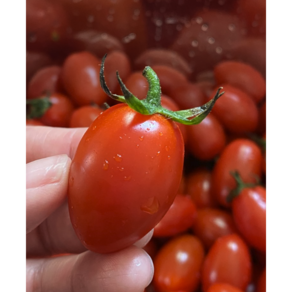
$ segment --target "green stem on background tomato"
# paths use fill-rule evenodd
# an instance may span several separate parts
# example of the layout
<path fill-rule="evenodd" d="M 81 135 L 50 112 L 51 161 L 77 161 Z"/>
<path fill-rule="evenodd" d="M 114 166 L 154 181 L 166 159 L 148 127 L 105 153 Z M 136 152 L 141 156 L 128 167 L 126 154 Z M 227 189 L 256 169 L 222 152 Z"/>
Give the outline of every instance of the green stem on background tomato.
<path fill-rule="evenodd" d="M 226 200 L 228 203 L 232 202 L 233 199 L 239 195 L 244 188 L 252 188 L 260 184 L 259 181 L 256 183 L 244 183 L 241 177 L 240 176 L 239 172 L 235 170 L 236 171 L 231 171 L 230 173 L 233 177 L 235 180 L 237 184 L 236 188 L 232 190 L 226 198 Z"/>
<path fill-rule="evenodd" d="M 28 105 L 26 118 L 29 119 L 39 118 L 43 116 L 45 113 L 52 105 L 51 101 L 50 101 L 48 96 L 47 96 L 39 98 L 26 100 L 27 107 Z"/>
<path fill-rule="evenodd" d="M 106 84 L 104 74 L 104 66 L 106 55 L 105 55 L 102 60 L 100 72 L 100 80 L 101 86 L 107 95 L 116 100 L 120 102 L 127 103 L 129 107 L 142 114 L 146 115 L 150 115 L 158 113 L 177 122 L 187 125 L 192 125 L 200 123 L 210 112 L 214 105 L 217 99 L 225 93 L 219 91 L 223 89 L 221 86 L 217 91 L 215 97 L 208 102 L 201 106 L 185 110 L 171 111 L 161 106 L 161 89 L 159 79 L 156 73 L 148 66 L 145 67 L 142 74 L 147 80 L 149 84 L 149 89 L 146 98 L 142 100 L 140 100 L 136 97 L 128 90 L 117 72 L 117 78 L 124 96 L 113 94 L 109 89 Z"/>

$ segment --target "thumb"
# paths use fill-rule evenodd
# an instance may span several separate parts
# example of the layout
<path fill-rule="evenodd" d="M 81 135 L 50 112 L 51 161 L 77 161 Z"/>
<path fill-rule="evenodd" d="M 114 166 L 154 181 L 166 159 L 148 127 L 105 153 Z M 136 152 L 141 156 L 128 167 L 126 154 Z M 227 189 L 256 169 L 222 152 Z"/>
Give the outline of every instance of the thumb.
<path fill-rule="evenodd" d="M 26 165 L 26 187 L 27 191 L 26 196 L 26 218 L 27 234 L 40 224 L 62 204 L 66 197 L 69 171 L 71 163 L 71 159 L 66 155 L 58 155 L 56 156 L 48 157 L 31 162 Z"/>

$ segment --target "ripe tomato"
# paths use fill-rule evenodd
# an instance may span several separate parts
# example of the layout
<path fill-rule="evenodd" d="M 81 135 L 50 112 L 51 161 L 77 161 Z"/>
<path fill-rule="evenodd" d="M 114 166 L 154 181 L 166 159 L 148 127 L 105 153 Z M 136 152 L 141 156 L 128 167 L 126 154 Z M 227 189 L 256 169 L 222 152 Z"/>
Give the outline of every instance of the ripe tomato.
<path fill-rule="evenodd" d="M 216 283 L 211 286 L 210 287 L 207 291 L 208 292 L 244 292 L 243 290 L 239 289 L 236 287 L 232 285 L 225 283 Z"/>
<path fill-rule="evenodd" d="M 142 99 L 146 98 L 149 87 L 148 83 L 146 79 L 142 74 L 142 72 L 139 71 L 131 73 L 125 81 L 125 85 L 128 89 L 128 90 L 134 94 L 137 98 Z M 120 95 L 121 94 L 121 90 L 119 89 L 118 91 Z"/>
<path fill-rule="evenodd" d="M 182 109 L 187 109 L 195 107 L 200 106 L 205 103 L 205 97 L 203 92 L 200 87 L 193 83 L 187 83 L 179 86 L 173 90 L 172 89 L 170 97 L 177 103 L 181 110 Z"/>
<path fill-rule="evenodd" d="M 185 234 L 172 239 L 161 248 L 154 259 L 154 275 L 153 282 L 158 292 L 171 291 L 183 291 L 190 292 L 195 291 L 199 284 L 200 280 L 200 273 L 204 258 L 204 249 L 202 244 L 198 238 L 192 235 Z"/>
<path fill-rule="evenodd" d="M 252 183 L 256 182 L 257 178 L 261 177 L 262 169 L 261 171 L 262 163 L 262 156 L 260 148 L 252 141 L 247 139 L 236 139 L 226 146 L 219 158 L 213 169 L 212 176 L 212 185 L 211 189 L 212 193 L 220 204 L 221 205 L 226 207 L 230 207 L 230 204 L 226 200 L 227 195 L 236 187 L 236 183 L 235 179 L 231 176 L 230 172 L 236 170 L 238 171 L 243 180 L 248 183 Z"/>
<path fill-rule="evenodd" d="M 242 62 L 234 61 L 223 61 L 216 65 L 214 69 L 214 73 L 217 84 L 221 84 L 226 83 L 238 88 L 245 92 L 252 97 L 254 101 L 258 103 L 264 98 L 266 91 L 266 83 L 263 76 L 254 68 L 250 65 Z"/>
<path fill-rule="evenodd" d="M 231 234 L 237 231 L 234 221 L 231 214 L 229 212 L 214 208 L 206 208 L 198 210 L 196 220 L 194 221 L 193 228 L 194 234 L 202 241 L 206 248 L 210 248 L 217 239 L 225 235 Z"/>
<path fill-rule="evenodd" d="M 191 196 L 192 199 L 197 207 L 197 208 L 201 208 L 214 207 L 218 205 L 217 201 L 212 197 L 211 190 L 211 176 L 212 178 L 211 171 L 203 168 L 201 169 L 197 169 L 188 175 L 187 179 L 186 188 L 186 193 Z"/>
<path fill-rule="evenodd" d="M 39 120 L 45 125 L 49 126 L 58 127 L 67 127 L 69 126 L 69 122 L 74 109 L 74 107 L 70 99 L 64 95 L 59 93 L 54 93 L 49 96 L 49 100 L 52 104 L 52 105 L 44 114 Z"/>
<path fill-rule="evenodd" d="M 154 236 L 156 237 L 173 236 L 183 232 L 190 228 L 193 224 L 195 220 L 197 214 L 197 210 L 192 200 L 189 196 L 177 195 L 174 201 L 165 215 L 159 223 L 155 226 L 154 231 Z"/>
<path fill-rule="evenodd" d="M 59 66 L 50 66 L 43 68 L 36 72 L 30 81 L 28 85 L 27 92 L 27 97 L 28 99 L 33 98 L 38 98 L 40 97 L 47 92 L 52 93 L 59 92 L 60 90 L 60 81 L 59 76 L 60 78 L 61 67 Z"/>
<path fill-rule="evenodd" d="M 213 283 L 227 283 L 245 291 L 246 288 L 251 279 L 251 269 L 252 265 L 249 250 L 247 246 L 239 236 L 235 234 L 231 234 L 219 238 L 210 249 L 205 259 L 202 270 L 202 279 L 203 291 L 206 292 Z"/>
<path fill-rule="evenodd" d="M 36 119 L 26 119 L 26 125 L 29 126 L 44 126 L 44 124 L 38 120 Z"/>
<path fill-rule="evenodd" d="M 201 160 L 211 160 L 217 155 L 224 149 L 226 140 L 226 136 L 223 128 L 221 124 L 215 116 L 211 113 L 200 123 L 195 125 L 191 125 L 187 127 L 187 147 L 191 154 L 195 157 Z"/>
<path fill-rule="evenodd" d="M 252 98 L 247 94 L 241 90 L 235 87 L 228 84 L 223 84 L 224 94 L 216 103 L 213 108 L 212 113 L 214 114 L 227 130 L 233 133 L 239 134 L 247 132 L 253 132 L 257 128 L 258 122 L 258 110 L 256 105 Z M 217 91 L 213 91 L 210 96 L 212 99 L 212 95 Z"/>
<path fill-rule="evenodd" d="M 162 218 L 171 205 L 177 193 L 182 175 L 184 152 L 184 144 L 181 132 L 174 122 L 158 114 L 148 116 L 138 113 L 125 104 L 118 104 L 104 111 L 91 125 L 81 140 L 72 163 L 69 177 L 68 200 L 71 220 L 76 233 L 85 246 L 90 250 L 100 253 L 107 253 L 122 249 L 134 243 L 152 229 Z"/>
<path fill-rule="evenodd" d="M 89 52 L 80 52 L 69 55 L 62 66 L 61 77 L 61 81 L 64 88 L 74 103 L 79 106 L 86 105 L 90 105 L 91 103 L 95 103 L 99 105 L 103 104 L 107 100 L 107 96 L 100 86 L 99 74 L 101 61 Z"/>
<path fill-rule="evenodd" d="M 265 252 L 266 250 L 266 189 L 261 186 L 250 187 L 244 185 L 243 183 L 239 186 L 240 190 L 232 200 L 232 211 L 234 220 L 237 227 L 240 232 L 250 245 L 259 250 Z"/>
<path fill-rule="evenodd" d="M 69 127 L 73 128 L 76 127 L 89 127 L 91 124 L 103 111 L 100 107 L 96 106 L 83 106 L 74 110 L 71 116 L 69 124 Z"/>

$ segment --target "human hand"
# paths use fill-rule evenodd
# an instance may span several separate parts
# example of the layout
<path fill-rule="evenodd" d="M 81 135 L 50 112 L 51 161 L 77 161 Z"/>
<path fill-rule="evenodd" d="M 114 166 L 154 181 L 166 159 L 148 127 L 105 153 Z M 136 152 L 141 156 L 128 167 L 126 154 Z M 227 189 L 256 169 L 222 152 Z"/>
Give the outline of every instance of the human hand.
<path fill-rule="evenodd" d="M 26 168 L 27 176 L 26 180 L 27 188 L 26 220 L 27 236 L 27 292 L 40 291 L 57 291 L 68 292 L 90 291 L 108 292 L 113 291 L 142 292 L 152 279 L 153 275 L 153 263 L 145 251 L 141 249 L 151 238 L 153 231 L 149 233 L 133 246 L 111 254 L 97 254 L 87 250 L 81 243 L 74 231 L 70 219 L 67 204 L 67 187 L 70 165 L 78 144 L 86 129 L 85 128 L 69 129 L 28 126 L 26 136 L 27 140 L 26 149 L 27 164 Z"/>

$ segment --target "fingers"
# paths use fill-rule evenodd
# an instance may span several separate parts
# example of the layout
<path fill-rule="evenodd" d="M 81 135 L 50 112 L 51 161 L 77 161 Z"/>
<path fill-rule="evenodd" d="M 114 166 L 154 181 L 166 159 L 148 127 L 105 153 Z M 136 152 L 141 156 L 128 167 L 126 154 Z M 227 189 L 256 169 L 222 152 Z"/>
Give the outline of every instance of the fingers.
<path fill-rule="evenodd" d="M 27 126 L 26 129 L 26 161 L 29 162 L 39 159 L 51 156 L 62 154 L 66 154 L 72 159 L 74 155 L 80 140 L 87 129 L 88 128 L 71 128 L 73 129 L 45 127 Z"/>
<path fill-rule="evenodd" d="M 136 247 L 132 246 L 122 251 L 110 254 L 102 255 L 93 253 L 88 251 L 78 255 L 73 255 L 47 259 L 37 259 L 27 260 L 27 292 L 41 291 L 43 292 L 50 291 L 59 292 L 84 291 L 89 292 L 93 291 L 106 292 L 125 292 L 143 292 L 145 287 L 147 287 L 151 281 L 153 276 L 153 264 L 150 258 L 146 252 Z"/>
<path fill-rule="evenodd" d="M 34 161 L 26 165 L 27 178 L 26 182 L 27 188 L 26 206 L 27 220 L 27 232 L 29 232 L 39 225 L 62 204 L 66 197 L 68 180 L 69 169 L 71 164 L 71 159 L 66 155 L 58 155 Z"/>

